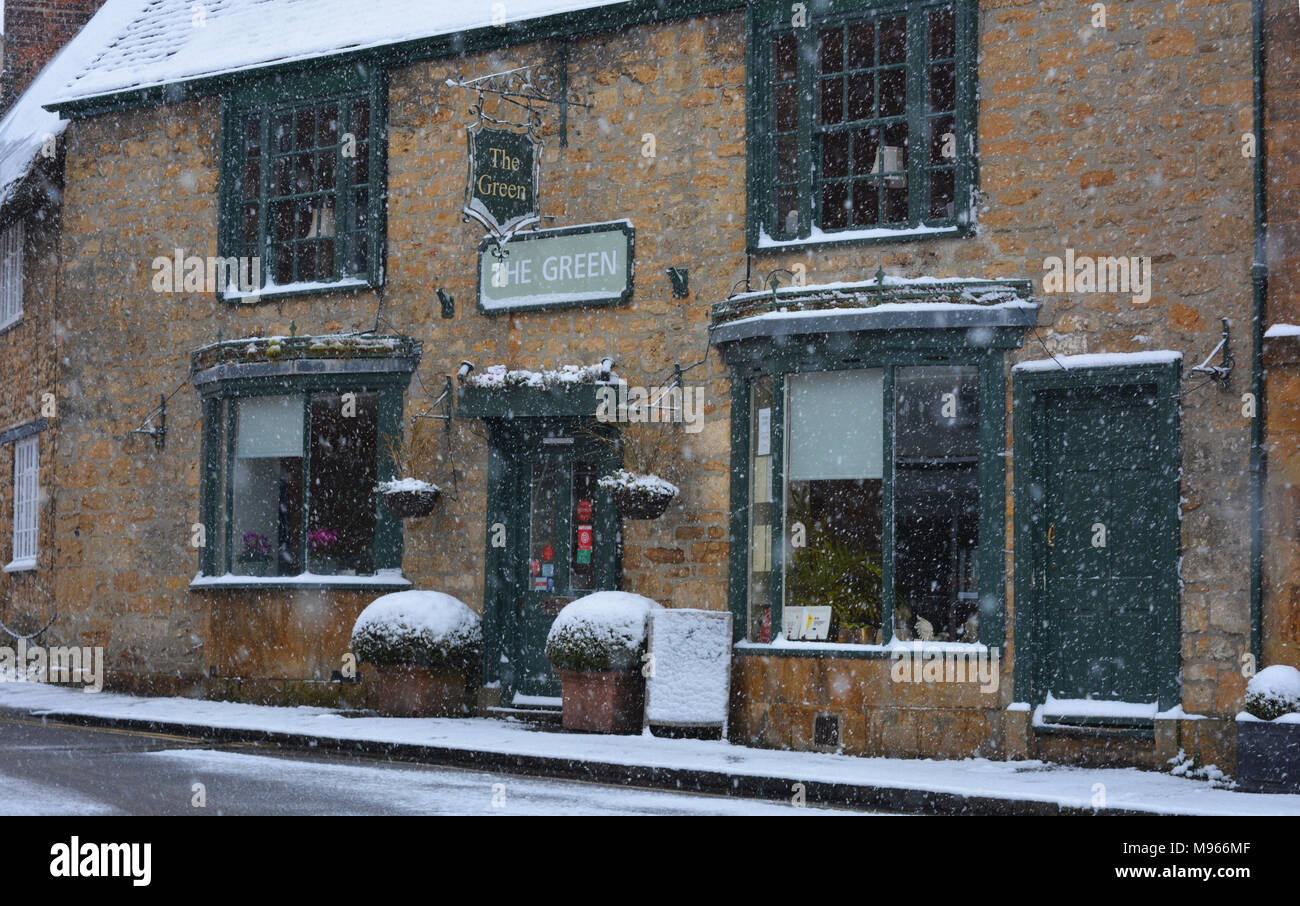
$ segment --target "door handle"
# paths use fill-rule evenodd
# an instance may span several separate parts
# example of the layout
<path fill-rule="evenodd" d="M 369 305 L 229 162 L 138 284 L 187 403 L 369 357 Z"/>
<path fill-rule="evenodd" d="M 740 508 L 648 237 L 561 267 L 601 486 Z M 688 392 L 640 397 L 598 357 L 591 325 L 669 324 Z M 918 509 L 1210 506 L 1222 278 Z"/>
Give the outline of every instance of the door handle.
<path fill-rule="evenodd" d="M 1049 526 L 1047 533 L 1046 542 L 1049 550 L 1055 551 L 1055 525 L 1054 523 Z"/>

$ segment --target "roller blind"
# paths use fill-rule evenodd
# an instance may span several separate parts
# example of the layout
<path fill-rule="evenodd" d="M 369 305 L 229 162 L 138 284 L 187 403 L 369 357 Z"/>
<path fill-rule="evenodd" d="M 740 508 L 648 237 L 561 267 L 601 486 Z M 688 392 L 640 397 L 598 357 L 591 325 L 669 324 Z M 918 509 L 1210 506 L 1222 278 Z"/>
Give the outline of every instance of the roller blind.
<path fill-rule="evenodd" d="M 237 401 L 236 457 L 241 458 L 262 458 L 301 457 L 303 452 L 303 406 L 301 397 L 285 395 L 244 398 Z"/>
<path fill-rule="evenodd" d="M 791 375 L 788 379 L 787 422 L 789 426 L 789 459 L 786 475 L 789 481 L 881 478 L 883 474 L 883 369 L 867 369 Z"/>

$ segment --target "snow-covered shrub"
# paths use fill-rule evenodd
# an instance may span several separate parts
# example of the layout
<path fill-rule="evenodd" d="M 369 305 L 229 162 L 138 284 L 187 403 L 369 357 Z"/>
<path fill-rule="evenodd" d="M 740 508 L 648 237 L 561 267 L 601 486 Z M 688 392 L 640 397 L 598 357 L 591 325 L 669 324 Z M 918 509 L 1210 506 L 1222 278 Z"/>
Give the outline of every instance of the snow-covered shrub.
<path fill-rule="evenodd" d="M 546 655 L 554 667 L 573 671 L 620 670 L 640 665 L 646 647 L 649 612 L 660 607 L 656 602 L 639 595 L 616 591 L 601 591 L 580 598 L 568 604 L 555 619 L 547 638 Z"/>
<path fill-rule="evenodd" d="M 381 596 L 365 608 L 354 625 L 350 647 L 360 662 L 376 665 L 404 665 L 466 667 L 481 658 L 482 640 L 481 619 L 466 604 L 449 595 L 432 591 L 404 591 Z"/>
<path fill-rule="evenodd" d="M 1244 709 L 1250 714 L 1262 720 L 1272 720 L 1285 714 L 1300 713 L 1300 671 L 1293 667 L 1282 665 L 1274 665 L 1261 670 L 1248 682 Z"/>

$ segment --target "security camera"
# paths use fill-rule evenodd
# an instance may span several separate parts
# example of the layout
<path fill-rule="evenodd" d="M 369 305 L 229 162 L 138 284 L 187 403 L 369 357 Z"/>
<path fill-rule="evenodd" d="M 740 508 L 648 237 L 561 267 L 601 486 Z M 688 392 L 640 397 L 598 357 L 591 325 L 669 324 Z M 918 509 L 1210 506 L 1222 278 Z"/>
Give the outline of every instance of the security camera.
<path fill-rule="evenodd" d="M 612 358 L 606 357 L 600 361 L 600 380 L 607 383 L 611 378 L 611 376 L 616 364 Z"/>
<path fill-rule="evenodd" d="M 474 369 L 475 367 L 471 361 L 463 360 L 460 364 L 457 374 L 457 378 L 459 382 L 463 382 Z"/>

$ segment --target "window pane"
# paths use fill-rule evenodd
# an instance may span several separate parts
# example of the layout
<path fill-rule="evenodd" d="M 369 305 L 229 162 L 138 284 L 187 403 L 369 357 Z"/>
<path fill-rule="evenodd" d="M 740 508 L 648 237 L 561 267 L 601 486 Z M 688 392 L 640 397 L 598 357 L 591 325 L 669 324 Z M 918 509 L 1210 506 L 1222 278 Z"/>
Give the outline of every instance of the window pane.
<path fill-rule="evenodd" d="M 874 114 L 874 77 L 871 72 L 852 74 L 848 79 L 848 120 L 853 121 L 871 118 Z"/>
<path fill-rule="evenodd" d="M 303 431 L 301 398 L 293 396 L 269 396 L 236 399 L 236 433 L 233 475 L 233 532 L 234 546 L 232 568 L 236 574 L 258 576 L 290 575 L 301 572 L 302 443 Z"/>
<path fill-rule="evenodd" d="M 917 366 L 896 368 L 895 496 L 895 584 L 896 632 L 904 638 L 925 637 L 951 641 L 977 640 L 977 597 L 976 552 L 978 541 L 978 369 L 974 366 Z"/>
<path fill-rule="evenodd" d="M 570 552 L 569 589 L 574 592 L 591 590 L 595 588 L 595 567 L 593 554 L 595 546 L 594 529 L 595 508 L 599 506 L 597 492 L 595 464 L 589 462 L 574 462 L 570 527 Z M 584 523 L 579 518 L 579 513 L 583 512 L 589 507 L 593 517 Z M 609 539 L 601 539 L 607 544 Z"/>
<path fill-rule="evenodd" d="M 561 482 L 565 477 L 559 460 L 555 457 L 548 456 L 533 464 L 530 488 L 530 534 L 529 551 L 530 563 L 535 562 L 539 571 L 533 580 L 542 579 L 541 587 L 535 584 L 533 590 L 553 591 L 563 587 L 562 583 L 565 577 L 555 575 L 556 565 L 555 550 L 560 547 L 560 516 Z M 546 556 L 549 548 L 551 556 Z"/>
<path fill-rule="evenodd" d="M 750 404 L 749 532 L 747 638 L 753 641 L 769 642 L 772 637 L 771 616 L 772 526 L 775 515 L 775 505 L 772 484 L 772 447 L 773 383 L 771 377 L 756 378 L 751 387 Z"/>
<path fill-rule="evenodd" d="M 955 55 L 955 24 L 954 13 L 951 7 L 931 12 L 929 16 L 929 55 L 931 59 L 941 59 L 950 58 Z"/>
<path fill-rule="evenodd" d="M 798 232 L 798 201 L 797 188 L 790 186 L 779 189 L 777 195 L 777 232 L 792 234 Z"/>
<path fill-rule="evenodd" d="M 955 87 L 954 64 L 946 63 L 930 66 L 929 89 L 929 106 L 930 112 L 943 112 L 953 110 L 955 106 Z"/>
<path fill-rule="evenodd" d="M 373 392 L 317 393 L 311 398 L 311 442 L 308 547 L 310 572 L 321 574 L 368 574 L 373 572 L 371 555 L 376 523 L 375 488 L 378 435 L 378 394 Z"/>
<path fill-rule="evenodd" d="M 849 188 L 846 182 L 830 182 L 823 185 L 821 193 L 821 227 L 826 230 L 833 230 L 842 229 L 847 226 L 849 218 Z"/>
<path fill-rule="evenodd" d="M 879 62 L 883 65 L 904 63 L 906 59 L 906 19 L 902 17 L 885 19 L 880 25 L 880 37 Z"/>
<path fill-rule="evenodd" d="M 873 23 L 864 23 L 849 26 L 848 31 L 848 57 L 847 68 L 852 69 L 861 69 L 873 67 L 875 58 L 874 47 L 875 28 Z"/>
<path fill-rule="evenodd" d="M 954 217 L 954 208 L 955 188 L 954 171 L 949 169 L 931 171 L 929 175 L 929 202 L 928 206 L 929 216 L 934 219 L 949 219 Z"/>
<path fill-rule="evenodd" d="M 774 119 L 776 131 L 781 132 L 793 131 L 797 126 L 797 91 L 794 85 L 778 86 L 775 92 L 775 115 Z"/>
<path fill-rule="evenodd" d="M 821 101 L 820 106 L 822 124 L 834 124 L 842 122 L 844 117 L 844 81 L 838 78 L 820 80 Z"/>
<path fill-rule="evenodd" d="M 774 42 L 773 71 L 775 81 L 793 81 L 797 75 L 797 40 L 793 34 L 785 34 L 777 37 Z"/>
<path fill-rule="evenodd" d="M 830 179 L 848 176 L 849 141 L 849 133 L 840 132 L 826 135 L 823 140 L 822 169 L 821 177 Z"/>
<path fill-rule="evenodd" d="M 819 36 L 818 56 L 820 73 L 837 73 L 843 70 L 844 62 L 844 35 L 843 30 L 837 28 L 820 31 Z"/>
<path fill-rule="evenodd" d="M 849 642 L 877 642 L 882 610 L 883 370 L 870 369 L 795 375 L 788 378 L 787 413 L 788 434 L 785 506 L 787 534 L 802 525 L 806 545 L 791 547 L 785 571 L 785 623 L 800 613 L 793 608 L 830 607 L 828 638 Z"/>
<path fill-rule="evenodd" d="M 787 473 L 788 480 L 880 478 L 883 474 L 883 405 L 882 400 L 883 370 L 869 369 L 794 374 L 789 377 L 789 457 Z"/>
<path fill-rule="evenodd" d="M 902 69 L 891 69 L 880 73 L 880 113 L 881 117 L 902 116 L 906 111 L 906 71 Z"/>

